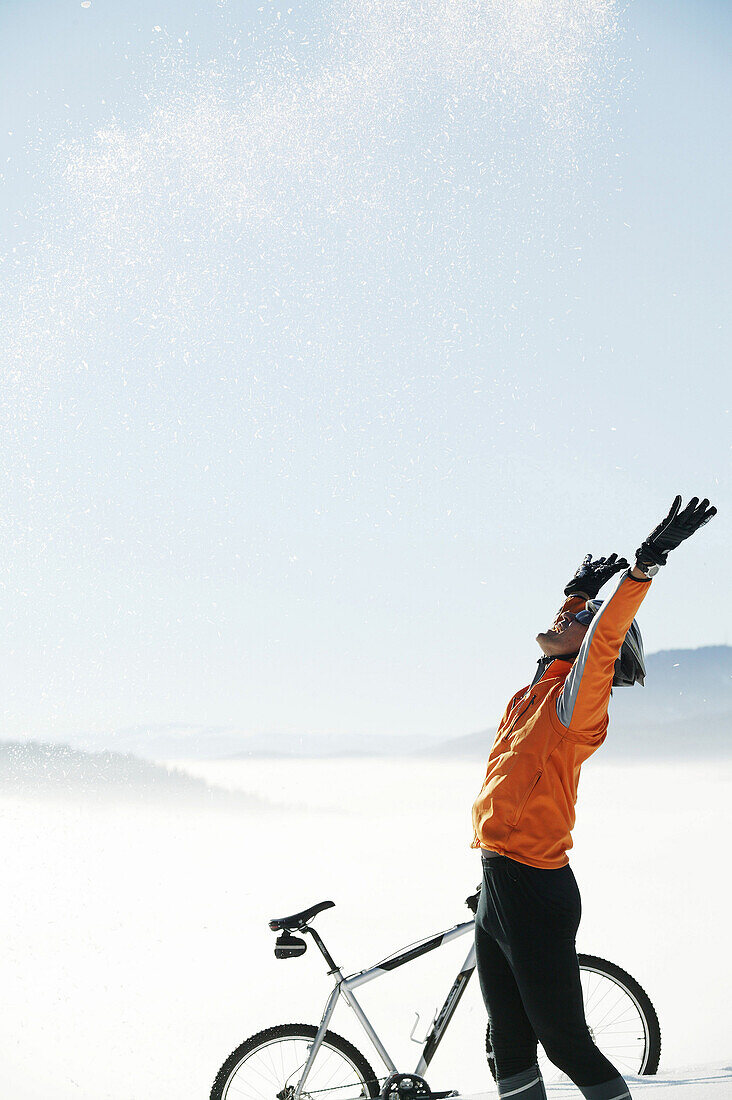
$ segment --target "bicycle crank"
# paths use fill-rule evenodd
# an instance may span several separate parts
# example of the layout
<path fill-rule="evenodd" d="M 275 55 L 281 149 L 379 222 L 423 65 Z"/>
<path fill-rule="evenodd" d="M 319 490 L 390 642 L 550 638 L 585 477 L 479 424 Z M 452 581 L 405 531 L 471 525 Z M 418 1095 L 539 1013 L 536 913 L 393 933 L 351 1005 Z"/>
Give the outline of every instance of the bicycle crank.
<path fill-rule="evenodd" d="M 386 1080 L 380 1091 L 380 1100 L 445 1100 L 449 1097 L 454 1097 L 458 1095 L 457 1090 L 433 1092 L 426 1081 L 418 1075 L 410 1074 L 393 1073 Z"/>

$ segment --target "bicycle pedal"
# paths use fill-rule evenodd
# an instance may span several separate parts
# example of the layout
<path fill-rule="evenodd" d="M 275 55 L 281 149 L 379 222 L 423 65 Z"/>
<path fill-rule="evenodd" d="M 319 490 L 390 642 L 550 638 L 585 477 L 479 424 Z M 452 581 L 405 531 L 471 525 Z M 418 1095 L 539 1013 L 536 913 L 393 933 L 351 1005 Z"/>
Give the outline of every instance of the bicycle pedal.
<path fill-rule="evenodd" d="M 459 1094 L 458 1090 L 449 1090 L 445 1091 L 431 1092 L 431 1096 L 432 1100 L 447 1100 L 445 1099 L 458 1096 Z"/>

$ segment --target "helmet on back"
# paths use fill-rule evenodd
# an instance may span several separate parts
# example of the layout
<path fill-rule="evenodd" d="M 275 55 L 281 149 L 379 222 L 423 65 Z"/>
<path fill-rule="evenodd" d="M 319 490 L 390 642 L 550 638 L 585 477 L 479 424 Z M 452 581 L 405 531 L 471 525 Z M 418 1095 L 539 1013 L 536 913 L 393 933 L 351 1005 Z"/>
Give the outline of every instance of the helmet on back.
<path fill-rule="evenodd" d="M 613 686 L 632 686 L 637 682 L 643 686 L 646 672 L 642 636 L 635 618 L 627 633 L 614 669 Z M 586 602 L 586 607 L 594 616 L 603 604 L 603 600 L 591 599 Z"/>

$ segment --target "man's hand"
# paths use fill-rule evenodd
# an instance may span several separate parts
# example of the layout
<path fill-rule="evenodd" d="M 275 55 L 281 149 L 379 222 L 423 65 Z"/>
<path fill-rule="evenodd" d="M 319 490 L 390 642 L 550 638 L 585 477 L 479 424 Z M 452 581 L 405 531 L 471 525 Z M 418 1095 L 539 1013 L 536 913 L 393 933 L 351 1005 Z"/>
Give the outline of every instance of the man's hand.
<path fill-rule="evenodd" d="M 584 596 L 588 599 L 596 597 L 601 587 L 614 575 L 624 569 L 629 567 L 629 563 L 623 558 L 619 559 L 615 553 L 607 559 L 603 557 L 594 561 L 588 553 L 574 576 L 564 589 L 564 594 L 568 596 L 573 595 Z"/>
<path fill-rule="evenodd" d="M 636 552 L 636 567 L 651 577 L 658 571 L 658 567 L 666 564 L 668 553 L 689 537 L 710 520 L 716 513 L 716 507 L 709 507 L 709 500 L 705 498 L 699 504 L 699 498 L 693 497 L 684 509 L 680 510 L 682 498 L 679 494 L 675 499 L 668 514 L 643 542 Z"/>

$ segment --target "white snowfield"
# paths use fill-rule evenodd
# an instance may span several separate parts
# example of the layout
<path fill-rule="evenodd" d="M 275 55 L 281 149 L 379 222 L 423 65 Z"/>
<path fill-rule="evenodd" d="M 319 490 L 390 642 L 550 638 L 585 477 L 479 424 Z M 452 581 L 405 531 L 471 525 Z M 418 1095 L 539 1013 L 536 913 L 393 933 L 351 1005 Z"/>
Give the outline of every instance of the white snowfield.
<path fill-rule="evenodd" d="M 644 1100 L 728 1100 L 732 1095 L 732 1065 L 711 1065 L 682 1067 L 675 1071 L 662 1071 L 652 1077 L 638 1077 L 626 1074 L 625 1078 L 632 1097 Z M 553 1099 L 582 1097 L 573 1085 L 549 1084 L 547 1088 L 547 1097 Z M 471 1094 L 461 1100 L 495 1100 L 498 1091 L 493 1089 L 486 1092 Z"/>
<path fill-rule="evenodd" d="M 4 903 L 0 908 L 0 1028 L 6 1039 L 0 1064 L 0 1096 L 20 1100 L 206 1100 L 219 1065 L 245 1038 L 276 1023 L 318 1023 L 331 986 L 323 959 L 310 943 L 304 957 L 278 962 L 268 921 L 329 898 L 337 904 L 317 917 L 314 924 L 346 974 L 372 964 L 400 948 L 469 918 L 464 901 L 480 881 L 479 855 L 470 848 L 470 805 L 483 780 L 483 766 L 469 762 L 356 759 L 266 760 L 190 764 L 188 770 L 213 782 L 271 799 L 272 809 L 223 802 L 219 809 L 190 804 L 0 797 Z M 633 1097 L 643 1100 L 732 1100 L 729 840 L 732 764 L 608 765 L 597 754 L 583 769 L 572 863 L 584 904 L 577 948 L 623 965 L 648 992 L 660 1017 L 663 1045 L 659 1076 L 628 1079 Z M 467 954 L 471 938 L 465 936 L 358 990 L 358 998 L 401 1072 L 414 1071 L 421 1050 L 408 1039 L 418 1011 L 421 1038 Z M 433 1089 L 459 1089 L 463 1097 L 496 1097 L 484 1056 L 485 1010 L 474 977 L 426 1076 Z M 358 1046 L 380 1076 L 384 1069 L 350 1010 L 338 1006 L 331 1027 Z M 547 1081 L 549 1097 L 581 1097 L 575 1087 Z"/>

